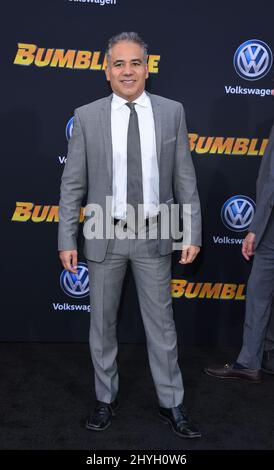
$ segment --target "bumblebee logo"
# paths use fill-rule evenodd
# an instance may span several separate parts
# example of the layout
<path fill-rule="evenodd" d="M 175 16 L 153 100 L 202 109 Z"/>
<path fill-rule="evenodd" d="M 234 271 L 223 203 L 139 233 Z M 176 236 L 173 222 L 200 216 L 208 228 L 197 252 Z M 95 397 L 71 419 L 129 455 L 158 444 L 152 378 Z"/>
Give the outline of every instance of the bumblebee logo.
<path fill-rule="evenodd" d="M 199 155 L 208 154 L 231 155 L 261 156 L 263 155 L 269 139 L 260 139 L 256 138 L 250 139 L 246 138 L 224 137 L 211 137 L 199 136 L 199 134 L 191 133 L 189 135 L 190 149 Z"/>
<path fill-rule="evenodd" d="M 59 222 L 58 210 L 59 208 L 58 206 L 50 205 L 36 205 L 31 202 L 20 202 L 16 202 L 16 207 L 12 217 L 12 221 L 17 222 L 26 222 L 31 221 L 36 223 L 47 222 Z M 82 222 L 84 220 L 83 209 L 81 207 L 79 217 L 79 222 Z"/>
<path fill-rule="evenodd" d="M 105 70 L 107 64 L 106 59 L 106 55 L 100 51 L 75 50 L 67 49 L 69 50 L 39 47 L 34 44 L 18 43 L 18 49 L 13 63 L 17 65 L 29 66 L 34 65 L 38 67 L 67 68 L 71 69 L 100 71 Z M 158 63 L 161 57 L 160 55 L 148 55 L 148 65 L 149 73 L 158 73 Z"/>
<path fill-rule="evenodd" d="M 245 298 L 244 292 L 245 288 L 245 284 L 212 283 L 210 282 L 203 283 L 201 282 L 189 282 L 183 279 L 173 279 L 171 282 L 171 289 L 172 297 L 177 298 L 184 297 L 188 299 L 192 299 L 196 298 L 201 299 L 228 300 L 244 300 Z"/>

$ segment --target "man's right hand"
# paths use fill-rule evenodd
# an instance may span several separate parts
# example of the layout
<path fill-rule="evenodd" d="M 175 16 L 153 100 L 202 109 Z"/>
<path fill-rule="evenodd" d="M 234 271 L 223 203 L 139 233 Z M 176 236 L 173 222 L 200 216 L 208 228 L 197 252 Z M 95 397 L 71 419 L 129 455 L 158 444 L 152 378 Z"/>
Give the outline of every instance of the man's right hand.
<path fill-rule="evenodd" d="M 70 250 L 66 251 L 59 251 L 59 256 L 61 261 L 64 268 L 70 272 L 77 274 L 77 250 Z"/>
<path fill-rule="evenodd" d="M 249 232 L 243 241 L 242 246 L 242 254 L 246 260 L 250 260 L 250 257 L 254 255 L 254 248 L 256 235 L 252 232 Z"/>

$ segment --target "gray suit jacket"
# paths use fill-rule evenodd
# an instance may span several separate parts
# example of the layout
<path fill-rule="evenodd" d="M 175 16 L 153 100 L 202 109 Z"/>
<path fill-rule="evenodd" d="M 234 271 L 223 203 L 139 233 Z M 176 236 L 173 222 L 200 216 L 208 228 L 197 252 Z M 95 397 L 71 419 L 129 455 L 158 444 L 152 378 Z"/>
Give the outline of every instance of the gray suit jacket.
<path fill-rule="evenodd" d="M 271 214 L 274 204 L 274 126 L 273 124 L 270 134 L 268 144 L 261 163 L 256 185 L 256 209 L 254 217 L 248 230 L 256 234 L 255 245 L 255 249 L 257 248 L 263 236 Z"/>
<path fill-rule="evenodd" d="M 77 239 L 79 220 L 79 212 L 84 196 L 87 195 L 87 203 L 99 204 L 106 211 L 106 196 L 112 196 L 112 148 L 111 125 L 111 105 L 112 95 L 106 97 L 76 109 L 72 136 L 69 142 L 67 159 L 62 177 L 59 207 L 59 221 L 58 250 L 70 250 L 77 249 Z M 159 191 L 160 203 L 166 203 L 170 206 L 174 201 L 174 196 L 179 204 L 191 204 L 191 244 L 201 246 L 201 223 L 200 206 L 196 183 L 196 178 L 190 150 L 183 106 L 179 103 L 159 96 L 148 94 L 151 100 L 155 124 L 157 156 L 159 169 Z M 105 257 L 109 240 L 106 238 L 100 239 L 85 240 L 84 251 L 86 258 L 95 261 L 102 261 Z M 162 256 L 172 252 L 172 239 L 167 239 L 159 240 L 159 251 Z"/>

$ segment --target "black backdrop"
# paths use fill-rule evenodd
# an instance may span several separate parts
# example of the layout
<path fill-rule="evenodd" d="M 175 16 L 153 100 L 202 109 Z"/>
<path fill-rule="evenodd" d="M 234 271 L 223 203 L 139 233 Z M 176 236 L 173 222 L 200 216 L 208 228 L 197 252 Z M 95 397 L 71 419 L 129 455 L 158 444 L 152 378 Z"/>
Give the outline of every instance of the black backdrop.
<path fill-rule="evenodd" d="M 200 258 L 192 267 L 184 268 L 178 264 L 178 254 L 174 254 L 172 292 L 179 341 L 195 345 L 240 345 L 243 321 L 245 286 L 251 264 L 245 262 L 240 253 L 240 243 L 245 234 L 238 225 L 250 222 L 251 207 L 248 199 L 237 198 L 220 216 L 225 202 L 236 195 L 254 199 L 256 175 L 274 116 L 273 99 L 269 94 L 273 84 L 272 50 L 274 46 L 273 24 L 274 6 L 269 1 L 215 2 L 172 0 L 115 0 L 98 1 L 48 0 L 24 1 L 16 0 L 2 4 L 2 70 L 1 129 L 4 143 L 1 156 L 2 166 L 2 280 L 0 341 L 87 341 L 89 324 L 88 298 L 77 283 L 63 275 L 57 254 L 57 210 L 60 181 L 66 155 L 67 142 L 65 130 L 75 108 L 110 93 L 102 68 L 107 39 L 113 34 L 123 31 L 137 31 L 149 44 L 151 74 L 148 83 L 148 91 L 180 101 L 184 104 L 203 211 L 204 245 Z M 123 342 L 137 342 L 145 340 L 133 281 L 129 271 L 121 303 L 119 337 Z M 67 62 L 56 62 L 56 54 L 67 54 Z M 91 69 L 88 57 L 96 51 Z M 251 50 L 245 47 L 245 42 L 253 39 Z M 249 63 L 248 49 L 253 55 L 253 66 Z M 81 63 L 79 51 L 88 51 Z M 236 207 L 240 213 L 238 218 L 231 212 Z M 85 268 L 82 264 L 83 276 L 80 281 L 85 281 Z M 79 261 L 85 263 L 80 249 Z"/>

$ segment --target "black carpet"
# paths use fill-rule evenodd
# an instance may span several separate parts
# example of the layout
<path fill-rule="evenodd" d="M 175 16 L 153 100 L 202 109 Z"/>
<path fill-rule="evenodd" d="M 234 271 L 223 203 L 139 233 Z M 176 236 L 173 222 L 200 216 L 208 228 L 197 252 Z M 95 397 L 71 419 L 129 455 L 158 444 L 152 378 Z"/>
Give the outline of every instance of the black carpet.
<path fill-rule="evenodd" d="M 251 384 L 236 380 L 219 380 L 206 376 L 203 372 L 203 368 L 211 363 L 224 362 L 235 358 L 235 351 L 217 351 L 196 348 L 180 350 L 180 358 L 185 387 L 185 403 L 192 420 L 198 424 L 204 438 L 192 441 L 179 438 L 160 419 L 157 414 L 157 401 L 149 369 L 147 355 L 144 345 L 122 344 L 119 349 L 120 390 L 119 397 L 120 407 L 112 424 L 106 431 L 94 433 L 85 429 L 85 420 L 95 402 L 92 368 L 87 344 L 14 343 L 0 343 L 0 373 L 1 379 L 0 402 L 1 411 L 0 420 L 1 431 L 0 438 L 0 449 L 92 449 L 96 450 L 111 449 L 195 450 L 200 449 L 229 450 L 274 449 L 274 406 L 273 401 L 274 377 L 265 375 L 263 384 Z"/>

